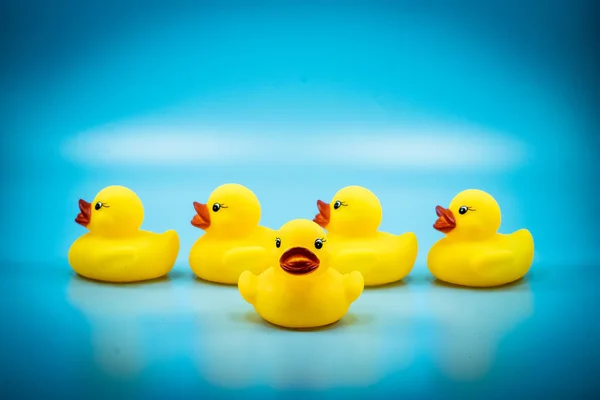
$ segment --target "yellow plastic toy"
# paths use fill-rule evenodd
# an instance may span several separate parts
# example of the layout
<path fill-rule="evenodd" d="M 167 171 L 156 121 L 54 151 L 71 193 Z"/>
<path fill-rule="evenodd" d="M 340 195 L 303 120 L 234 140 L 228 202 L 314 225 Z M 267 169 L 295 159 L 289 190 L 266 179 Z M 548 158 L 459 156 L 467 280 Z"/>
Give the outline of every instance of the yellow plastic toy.
<path fill-rule="evenodd" d="M 501 223 L 501 213 L 499 205 L 491 195 L 480 190 L 470 189 L 459 193 L 451 202 L 449 209 L 437 206 L 436 211 L 438 218 L 433 227 L 447 235 L 432 246 L 428 256 L 428 268 L 435 277 L 443 281 L 463 286 L 486 287 L 503 285 L 522 278 L 531 267 L 534 253 L 534 242 L 531 233 L 524 228 L 511 234 L 501 234 L 497 233 Z"/>
<path fill-rule="evenodd" d="M 242 297 L 251 304 L 262 318 L 273 324 L 289 328 L 312 328 L 331 324 L 341 319 L 346 313 L 351 305 L 363 291 L 364 283 L 362 275 L 356 271 L 343 275 L 329 266 L 330 258 L 327 239 L 323 230 L 317 224 L 308 220 L 298 219 L 289 222 L 282 226 L 276 239 L 272 240 L 272 247 L 278 249 L 279 263 L 271 267 L 258 276 L 247 270 L 240 277 L 238 285 Z"/>
<path fill-rule="evenodd" d="M 68 256 L 69 262 L 74 271 L 85 277 L 97 280 L 113 282 L 132 282 L 158 278 L 167 274 L 174 265 L 180 246 L 177 233 L 173 230 L 158 234 L 141 230 L 144 214 L 142 202 L 134 192 L 124 186 L 109 186 L 98 192 L 92 204 L 79 199 L 80 212 L 75 221 L 90 231 L 77 239 L 71 246 Z"/>
<path fill-rule="evenodd" d="M 332 266 L 343 274 L 354 270 L 359 271 L 363 274 L 366 286 L 377 286 L 401 280 L 411 272 L 417 256 L 418 246 L 416 235 L 410 231 L 399 236 L 377 230 L 382 220 L 382 209 L 378 198 L 368 189 L 358 186 L 348 186 L 337 192 L 330 205 L 318 199 L 317 204 L 319 212 L 313 220 L 328 231 L 329 247 L 333 257 Z"/>
<path fill-rule="evenodd" d="M 276 235 L 273 230 L 259 225 L 261 214 L 260 202 L 251 190 L 239 184 L 225 184 L 215 189 L 209 197 L 207 204 L 193 202 L 196 213 L 191 222 L 193 226 L 203 229 L 206 233 L 197 240 L 191 250 L 189 257 L 189 263 L 192 270 L 199 278 L 209 281 L 226 284 L 237 284 L 240 274 L 247 269 L 257 274 L 265 270 L 274 259 L 273 240 Z"/>

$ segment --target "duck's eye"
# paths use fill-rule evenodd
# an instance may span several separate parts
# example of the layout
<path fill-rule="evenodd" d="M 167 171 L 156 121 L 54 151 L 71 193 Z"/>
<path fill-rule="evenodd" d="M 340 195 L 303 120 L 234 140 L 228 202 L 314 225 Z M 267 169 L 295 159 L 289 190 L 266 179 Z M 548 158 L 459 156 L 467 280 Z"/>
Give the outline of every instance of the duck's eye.
<path fill-rule="evenodd" d="M 463 214 L 467 213 L 468 209 L 469 208 L 465 206 L 461 206 L 459 209 L 459 214 L 463 215 Z"/>
<path fill-rule="evenodd" d="M 336 200 L 338 201 L 335 201 L 334 205 L 334 209 L 336 209 L 336 210 L 340 208 L 342 206 L 342 202 L 340 200 Z"/>
<path fill-rule="evenodd" d="M 101 202 L 97 202 L 95 205 L 95 210 L 99 210 L 103 207 L 103 203 Z"/>
<path fill-rule="evenodd" d="M 280 238 L 276 238 L 276 239 L 275 243 L 277 248 L 280 248 L 281 244 L 281 240 Z"/>
<path fill-rule="evenodd" d="M 316 249 L 321 249 L 323 246 L 323 240 L 321 239 L 316 239 L 314 245 Z"/>
<path fill-rule="evenodd" d="M 221 205 L 218 203 L 214 203 L 212 207 L 213 212 L 217 212 L 221 209 Z"/>

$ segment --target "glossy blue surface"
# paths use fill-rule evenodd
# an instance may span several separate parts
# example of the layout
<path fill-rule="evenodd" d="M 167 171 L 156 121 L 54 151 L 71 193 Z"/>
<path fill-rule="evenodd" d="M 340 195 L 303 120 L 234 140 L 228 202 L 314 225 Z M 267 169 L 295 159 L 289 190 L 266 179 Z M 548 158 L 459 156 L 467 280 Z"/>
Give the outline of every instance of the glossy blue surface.
<path fill-rule="evenodd" d="M 598 274 L 598 235 L 594 216 L 598 193 L 598 125 L 597 32 L 592 1 L 358 2 L 325 5 L 308 2 L 265 3 L 260 6 L 233 2 L 85 2 L 3 1 L 0 10 L 4 22 L 0 43 L 0 128 L 3 228 L 0 249 L 3 300 L 1 393 L 10 397 L 81 396 L 192 397 L 196 394 L 290 396 L 312 388 L 333 397 L 360 397 L 370 390 L 381 396 L 398 393 L 413 397 L 580 395 L 598 394 L 598 315 L 594 291 Z M 194 201 L 204 202 L 214 187 L 227 182 L 240 182 L 255 191 L 263 206 L 263 224 L 276 228 L 291 218 L 313 218 L 317 199 L 329 201 L 336 191 L 349 183 L 366 186 L 378 195 L 384 208 L 383 231 L 417 233 L 420 251 L 414 271 L 404 284 L 365 292 L 342 323 L 316 332 L 288 332 L 260 323 L 234 289 L 194 281 L 186 264 L 188 251 L 201 232 L 190 225 Z M 182 245 L 177 267 L 168 279 L 146 285 L 104 286 L 74 277 L 65 258 L 70 244 L 86 230 L 74 223 L 79 197 L 90 201 L 101 188 L 115 183 L 137 191 L 145 204 L 145 230 L 177 229 Z M 432 228 L 435 204 L 447 205 L 455 194 L 470 187 L 486 190 L 498 200 L 503 212 L 502 233 L 528 227 L 536 240 L 535 266 L 524 281 L 498 290 L 465 290 L 433 284 L 425 266 L 427 249 L 442 236 Z"/>
<path fill-rule="evenodd" d="M 448 286 L 431 279 L 420 269 L 403 283 L 366 291 L 340 323 L 316 331 L 292 331 L 275 327 L 262 321 L 234 288 L 196 281 L 185 265 L 177 268 L 167 279 L 144 284 L 116 285 L 95 283 L 65 272 L 64 266 L 35 266 L 11 265 L 13 271 L 2 281 L 1 290 L 11 301 L 5 307 L 2 335 L 10 341 L 3 341 L 3 390 L 10 398 L 39 396 L 111 398 L 190 398 L 202 395 L 244 397 L 256 395 L 293 397 L 317 392 L 324 396 L 362 398 L 367 394 L 383 396 L 396 395 L 419 398 L 444 397 L 536 398 L 542 394 L 575 399 L 597 391 L 598 347 L 597 299 L 594 294 L 598 273 L 577 274 L 565 281 L 560 274 L 538 270 L 515 284 L 491 290 L 468 289 Z"/>

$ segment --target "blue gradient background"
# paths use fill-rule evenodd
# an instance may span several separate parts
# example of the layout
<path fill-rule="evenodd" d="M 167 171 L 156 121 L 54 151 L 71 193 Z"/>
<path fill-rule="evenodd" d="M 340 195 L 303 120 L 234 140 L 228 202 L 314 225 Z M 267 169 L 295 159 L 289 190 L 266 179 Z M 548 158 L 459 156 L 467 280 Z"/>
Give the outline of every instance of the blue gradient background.
<path fill-rule="evenodd" d="M 399 394 L 414 397 L 574 395 L 598 394 L 598 311 L 595 290 L 598 265 L 597 203 L 598 187 L 598 32 L 593 1 L 367 2 L 150 2 L 63 2 L 5 1 L 1 4 L 0 71 L 0 114 L 3 230 L 0 256 L 3 261 L 2 392 L 12 397 L 47 396 L 97 396 L 185 397 L 204 392 L 216 395 L 295 395 L 311 388 L 333 397 Z M 234 290 L 194 281 L 187 266 L 187 252 L 200 233 L 189 224 L 193 201 L 204 201 L 212 189 L 225 182 L 239 182 L 253 189 L 263 204 L 263 224 L 276 228 L 291 218 L 314 216 L 317 197 L 328 201 L 339 188 L 352 183 L 367 186 L 379 196 L 384 208 L 383 231 L 415 231 L 421 250 L 414 270 L 406 283 L 365 293 L 346 322 L 333 329 L 308 333 L 282 331 L 260 323 Z M 73 222 L 79 197 L 91 200 L 102 187 L 112 184 L 126 185 L 140 194 L 146 209 L 145 229 L 158 231 L 177 229 L 183 248 L 171 278 L 147 285 L 110 286 L 74 278 L 65 258 L 70 244 L 85 231 Z M 456 192 L 474 186 L 495 195 L 503 210 L 503 233 L 527 227 L 536 239 L 536 260 L 528 278 L 507 288 L 485 291 L 449 288 L 432 281 L 425 267 L 426 251 L 440 236 L 432 227 L 435 204 L 447 205 Z M 431 147 L 421 146 L 419 152 L 444 151 L 446 130 L 475 126 L 484 135 L 491 131 L 500 143 L 519 143 L 524 152 L 514 163 L 489 165 L 495 148 L 487 146 L 488 155 L 466 165 L 348 162 L 305 154 L 294 163 L 294 142 L 333 154 L 349 130 L 364 138 L 374 134 L 401 145 L 415 139 L 433 121 Z M 227 156 L 223 148 L 208 149 L 213 159 L 172 157 L 154 162 L 91 162 L 100 153 L 92 147 L 78 156 L 68 151 L 71 140 L 90 133 L 141 131 L 132 155 L 157 145 L 144 139 L 143 130 L 158 123 L 165 127 L 158 135 L 187 133 L 195 141 L 261 137 L 267 156 L 247 159 Z M 311 355 L 327 354 L 311 376 Z M 282 378 L 282 371 L 301 367 L 300 372 Z M 447 147 L 448 152 L 460 152 L 461 141 Z M 470 132 L 463 140 L 466 149 L 475 138 Z M 366 348 L 363 355 L 347 356 L 358 348 Z M 260 141 L 247 150 L 260 151 Z"/>

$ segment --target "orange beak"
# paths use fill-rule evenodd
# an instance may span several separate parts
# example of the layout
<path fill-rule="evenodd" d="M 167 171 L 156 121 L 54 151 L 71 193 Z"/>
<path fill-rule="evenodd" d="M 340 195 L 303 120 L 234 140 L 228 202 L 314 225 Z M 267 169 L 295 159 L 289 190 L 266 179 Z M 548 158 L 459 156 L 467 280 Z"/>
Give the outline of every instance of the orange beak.
<path fill-rule="evenodd" d="M 81 199 L 80 198 L 79 203 L 80 213 L 76 216 L 75 222 L 85 227 L 90 223 L 91 217 L 91 203 L 89 203 Z"/>
<path fill-rule="evenodd" d="M 195 202 L 193 203 L 196 213 L 191 221 L 191 224 L 196 227 L 205 230 L 209 227 L 211 222 L 210 217 L 209 210 L 206 204 L 199 203 Z"/>
<path fill-rule="evenodd" d="M 318 199 L 317 203 L 319 214 L 316 215 L 313 221 L 319 225 L 323 228 L 326 228 L 330 221 L 330 205 Z"/>
<path fill-rule="evenodd" d="M 440 206 L 436 206 L 436 213 L 438 217 L 437 221 L 434 223 L 433 227 L 437 230 L 442 232 L 446 234 L 453 230 L 456 226 L 456 222 L 452 212 L 448 209 L 446 209 Z"/>
<path fill-rule="evenodd" d="M 320 261 L 316 255 L 308 249 L 303 247 L 293 247 L 284 252 L 280 258 L 280 267 L 286 272 L 295 275 L 303 275 L 311 273 L 319 267 Z"/>

